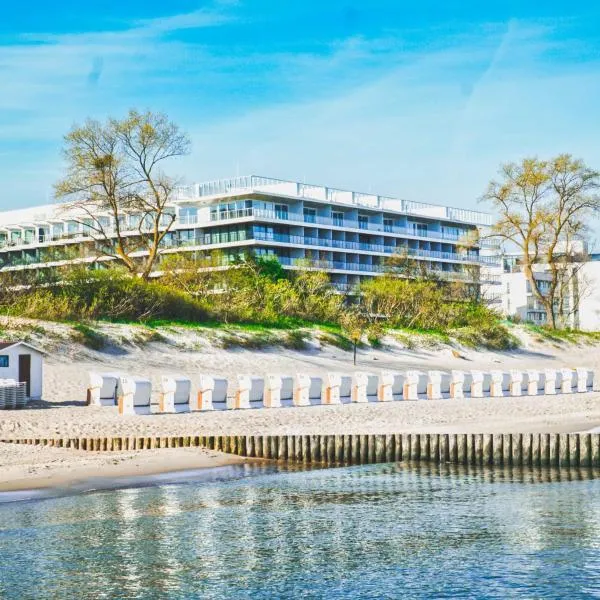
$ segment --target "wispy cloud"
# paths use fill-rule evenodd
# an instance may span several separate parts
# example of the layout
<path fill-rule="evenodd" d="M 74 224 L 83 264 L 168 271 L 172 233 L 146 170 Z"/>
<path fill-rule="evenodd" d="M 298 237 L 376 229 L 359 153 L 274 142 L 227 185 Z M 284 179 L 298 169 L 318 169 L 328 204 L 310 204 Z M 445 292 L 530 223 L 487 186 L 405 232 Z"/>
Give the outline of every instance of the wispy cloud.
<path fill-rule="evenodd" d="M 0 47 L 0 70 L 5 92 L 0 97 L 0 152 L 10 151 L 12 157 L 0 166 L 0 176 L 11 203 L 44 201 L 53 180 L 60 176 L 60 139 L 74 121 L 123 112 L 132 106 L 166 111 L 194 135 L 194 153 L 180 166 L 188 181 L 229 175 L 237 170 L 312 180 L 426 200 L 472 206 L 499 162 L 522 154 L 570 151 L 600 165 L 597 143 L 600 126 L 589 119 L 600 91 L 597 65 L 590 57 L 574 63 L 563 40 L 548 23 L 488 23 L 449 34 L 435 30 L 432 38 L 420 40 L 420 32 L 396 31 L 388 27 L 379 37 L 356 34 L 291 48 L 252 43 L 254 29 L 246 31 L 236 2 L 221 1 L 201 10 L 161 19 L 134 21 L 125 30 L 27 36 Z"/>

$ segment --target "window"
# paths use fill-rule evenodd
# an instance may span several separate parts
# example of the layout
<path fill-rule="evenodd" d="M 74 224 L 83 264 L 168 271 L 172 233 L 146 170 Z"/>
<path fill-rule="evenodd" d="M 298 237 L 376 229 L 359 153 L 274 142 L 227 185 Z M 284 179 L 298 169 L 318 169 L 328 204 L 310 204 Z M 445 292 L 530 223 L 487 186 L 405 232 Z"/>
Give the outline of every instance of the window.
<path fill-rule="evenodd" d="M 411 231 L 412 235 L 422 236 L 426 236 L 427 234 L 428 227 L 426 223 L 410 222 L 408 224 Z"/>
<path fill-rule="evenodd" d="M 358 224 L 360 229 L 368 229 L 368 217 L 363 215 L 359 215 L 358 218 Z"/>
<path fill-rule="evenodd" d="M 332 218 L 334 227 L 335 226 L 343 226 L 344 217 L 342 212 L 332 212 Z"/>
<path fill-rule="evenodd" d="M 9 366 L 9 356 L 7 355 L 0 355 L 0 368 L 8 368 Z"/>
<path fill-rule="evenodd" d="M 275 215 L 277 219 L 287 220 L 288 218 L 288 206 L 284 204 L 276 204 L 275 207 Z"/>
<path fill-rule="evenodd" d="M 384 231 L 387 232 L 392 232 L 393 228 L 393 219 L 385 218 L 384 221 Z"/>
<path fill-rule="evenodd" d="M 316 209 L 310 208 L 304 208 L 304 221 L 307 222 L 312 223 L 316 223 Z"/>

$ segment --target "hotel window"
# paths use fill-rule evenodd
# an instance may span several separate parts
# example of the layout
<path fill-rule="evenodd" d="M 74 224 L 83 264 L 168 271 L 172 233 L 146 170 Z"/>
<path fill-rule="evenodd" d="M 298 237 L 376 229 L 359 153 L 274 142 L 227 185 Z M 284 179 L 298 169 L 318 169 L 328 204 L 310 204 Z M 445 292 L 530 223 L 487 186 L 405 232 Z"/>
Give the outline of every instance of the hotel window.
<path fill-rule="evenodd" d="M 387 232 L 392 232 L 393 228 L 393 219 L 386 218 L 385 220 L 384 218 L 384 231 Z"/>
<path fill-rule="evenodd" d="M 316 209 L 310 208 L 304 208 L 304 221 L 310 223 L 316 223 Z"/>
<path fill-rule="evenodd" d="M 409 228 L 412 232 L 413 235 L 422 236 L 426 236 L 428 228 L 427 224 L 423 223 L 413 222 L 408 222 Z"/>
<path fill-rule="evenodd" d="M 75 235 L 79 232 L 80 228 L 80 224 L 78 222 L 74 221 L 69 221 L 67 224 L 67 230 L 69 235 Z"/>
<path fill-rule="evenodd" d="M 335 226 L 343 226 L 344 217 L 342 212 L 332 212 L 332 218 L 334 227 Z"/>
<path fill-rule="evenodd" d="M 368 229 L 368 217 L 363 215 L 359 215 L 358 217 L 358 221 L 359 229 Z"/>
<path fill-rule="evenodd" d="M 276 204 L 275 207 L 275 216 L 277 219 L 288 220 L 288 206 L 284 204 Z"/>
<path fill-rule="evenodd" d="M 270 241 L 274 240 L 274 232 L 273 227 L 271 227 L 260 225 L 256 225 L 252 228 L 254 233 L 253 236 L 257 239 L 262 239 Z"/>
<path fill-rule="evenodd" d="M 459 238 L 461 234 L 460 230 L 456 227 L 442 226 L 441 229 L 443 236 L 449 238 L 453 239 L 457 239 Z"/>

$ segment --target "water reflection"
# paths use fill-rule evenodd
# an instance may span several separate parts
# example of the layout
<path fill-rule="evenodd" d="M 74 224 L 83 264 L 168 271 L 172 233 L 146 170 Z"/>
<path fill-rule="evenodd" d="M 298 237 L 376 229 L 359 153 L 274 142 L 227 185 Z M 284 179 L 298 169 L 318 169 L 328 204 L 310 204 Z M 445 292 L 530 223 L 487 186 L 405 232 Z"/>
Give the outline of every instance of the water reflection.
<path fill-rule="evenodd" d="M 119 490 L 0 506 L 0 549 L 5 567 L 0 573 L 0 597 L 103 597 L 242 598 L 298 596 L 319 598 L 469 596 L 579 596 L 600 594 L 600 482 L 588 471 L 554 471 L 522 468 L 492 469 L 451 465 L 380 465 L 308 471 L 251 470 L 213 481 Z"/>

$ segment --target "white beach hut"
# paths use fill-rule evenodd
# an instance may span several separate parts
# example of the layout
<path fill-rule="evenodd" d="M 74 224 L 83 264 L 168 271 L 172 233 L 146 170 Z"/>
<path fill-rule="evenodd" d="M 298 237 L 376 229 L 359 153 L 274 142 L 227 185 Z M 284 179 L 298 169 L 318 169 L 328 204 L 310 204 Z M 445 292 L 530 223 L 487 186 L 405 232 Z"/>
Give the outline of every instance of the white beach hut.
<path fill-rule="evenodd" d="M 14 379 L 16 382 L 25 384 L 25 394 L 27 398 L 38 400 L 42 398 L 43 378 L 43 362 L 45 353 L 41 350 L 23 341 L 15 342 L 0 342 L 0 379 Z"/>
<path fill-rule="evenodd" d="M 453 399 L 460 399 L 464 398 L 464 394 L 466 374 L 464 371 L 458 370 L 451 370 L 450 393 L 450 397 Z"/>
<path fill-rule="evenodd" d="M 190 411 L 191 389 L 191 380 L 185 376 L 175 375 L 164 375 L 161 379 L 161 391 L 159 403 L 159 411 L 162 413 L 184 413 Z"/>
<path fill-rule="evenodd" d="M 491 386 L 491 397 L 502 397 L 510 394 L 511 381 L 511 377 L 510 373 L 499 370 L 494 370 L 490 372 L 492 381 Z"/>
<path fill-rule="evenodd" d="M 378 396 L 380 401 L 396 401 L 404 399 L 404 386 L 406 379 L 406 373 L 389 371 L 383 371 L 380 380 L 379 392 Z"/>
<path fill-rule="evenodd" d="M 577 373 L 577 391 L 581 392 L 594 391 L 594 371 L 595 370 L 583 367 L 579 367 L 576 369 Z"/>
<path fill-rule="evenodd" d="M 451 387 L 451 377 L 450 373 L 442 371 L 429 371 L 428 375 L 427 398 L 433 400 L 450 397 Z"/>
<path fill-rule="evenodd" d="M 305 374 L 297 374 L 296 381 L 296 391 L 294 401 L 294 406 L 308 406 L 317 404 L 321 404 L 323 388 L 323 379 L 318 376 L 313 376 Z"/>
<path fill-rule="evenodd" d="M 242 409 L 259 408 L 264 406 L 264 398 L 265 382 L 263 377 L 251 375 L 238 375 L 238 389 L 236 393 L 233 408 L 238 409 Z"/>
<path fill-rule="evenodd" d="M 355 402 L 374 402 L 378 401 L 378 391 L 379 379 L 376 374 L 367 372 L 356 372 L 354 375 L 354 385 L 352 394 L 353 396 L 352 400 Z"/>
<path fill-rule="evenodd" d="M 266 376 L 265 387 L 264 407 L 268 408 L 279 408 L 283 406 L 288 406 L 293 405 L 294 389 L 294 378 L 291 376 L 286 376 L 270 374 Z"/>
<path fill-rule="evenodd" d="M 89 372 L 89 384 L 87 392 L 87 404 L 94 406 L 116 406 L 118 397 L 117 391 L 120 377 L 120 373 L 107 373 Z"/>
<path fill-rule="evenodd" d="M 123 376 L 119 379 L 118 394 L 118 411 L 120 415 L 147 415 L 151 414 L 151 401 L 152 385 L 150 380 L 138 377 Z"/>
<path fill-rule="evenodd" d="M 220 410 L 228 408 L 227 398 L 228 382 L 226 378 L 218 377 L 201 373 L 200 377 L 196 409 L 202 411 L 219 409 Z"/>
<path fill-rule="evenodd" d="M 324 394 L 324 404 L 339 404 L 349 402 L 351 401 L 352 387 L 352 377 L 341 373 L 333 372 L 327 373 Z"/>

